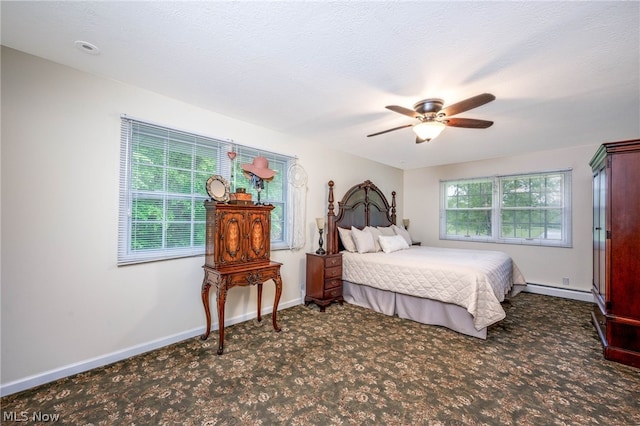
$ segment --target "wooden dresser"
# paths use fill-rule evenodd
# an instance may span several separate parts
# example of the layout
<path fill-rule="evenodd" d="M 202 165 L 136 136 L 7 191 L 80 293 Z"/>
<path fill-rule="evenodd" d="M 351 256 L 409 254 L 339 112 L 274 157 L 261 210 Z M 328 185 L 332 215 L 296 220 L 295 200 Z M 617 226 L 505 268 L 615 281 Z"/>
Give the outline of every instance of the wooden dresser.
<path fill-rule="evenodd" d="M 272 318 L 273 328 L 280 332 L 277 322 L 277 309 L 282 290 L 280 271 L 281 263 L 270 261 L 270 230 L 272 205 L 237 205 L 218 203 L 214 201 L 205 201 L 206 215 L 206 238 L 204 276 L 201 295 L 206 317 L 206 331 L 200 338 L 207 339 L 211 330 L 210 299 L 209 292 L 211 285 L 216 288 L 219 331 L 219 341 L 218 354 L 222 354 L 224 346 L 224 317 L 227 292 L 231 287 L 254 285 L 258 287 L 257 310 L 257 321 L 262 322 L 261 313 L 262 285 L 266 281 L 271 280 L 275 283 L 276 289 Z"/>
<path fill-rule="evenodd" d="M 343 302 L 342 289 L 342 253 L 321 255 L 313 253 L 307 253 L 306 258 L 306 287 L 305 306 L 312 302 L 317 304 L 320 308 L 320 312 L 324 312 L 326 307 L 334 301 L 341 303 Z"/>
<path fill-rule="evenodd" d="M 634 366 L 640 368 L 640 151 L 640 140 L 630 140 L 602 144 L 590 162 L 593 172 L 593 286 L 592 290 L 596 304 L 592 313 L 593 321 L 603 345 L 605 358 L 614 361 Z"/>

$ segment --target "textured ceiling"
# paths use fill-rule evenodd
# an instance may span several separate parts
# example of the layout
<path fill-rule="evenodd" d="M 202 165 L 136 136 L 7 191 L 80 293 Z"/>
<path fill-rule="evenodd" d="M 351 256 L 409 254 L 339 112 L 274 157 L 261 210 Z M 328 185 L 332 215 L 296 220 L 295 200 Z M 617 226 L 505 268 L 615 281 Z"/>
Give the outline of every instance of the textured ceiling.
<path fill-rule="evenodd" d="M 145 88 L 232 117 L 298 137 L 303 141 L 329 146 L 403 169 L 459 162 L 622 139 L 640 137 L 640 2 L 633 2 L 278 2 L 1 2 L 1 44 L 85 71 Z M 417 146 L 410 128 L 370 138 L 365 135 L 414 121 L 383 108 L 393 103 L 410 108 L 423 98 L 441 97 L 447 105 L 484 92 L 493 93 L 497 100 L 458 116 L 494 120 L 494 126 L 485 130 L 448 128 L 435 140 Z M 84 40 L 100 47 L 100 55 L 87 55 L 74 47 L 75 40 Z"/>

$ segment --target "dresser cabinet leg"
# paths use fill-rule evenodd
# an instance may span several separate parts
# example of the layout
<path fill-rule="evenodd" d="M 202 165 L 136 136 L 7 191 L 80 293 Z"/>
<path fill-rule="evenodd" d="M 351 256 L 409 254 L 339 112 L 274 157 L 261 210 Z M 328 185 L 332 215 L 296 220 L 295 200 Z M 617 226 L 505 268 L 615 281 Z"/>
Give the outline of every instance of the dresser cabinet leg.
<path fill-rule="evenodd" d="M 202 285 L 201 295 L 206 318 L 206 328 L 204 334 L 200 338 L 202 340 L 206 340 L 210 334 L 211 326 L 211 320 L 209 296 L 209 290 L 211 286 L 208 282 L 206 275 Z"/>
<path fill-rule="evenodd" d="M 219 334 L 219 346 L 217 352 L 218 355 L 222 355 L 224 347 L 224 328 L 225 306 L 227 291 L 227 289 L 219 287 L 217 291 L 217 304 L 218 312 Z"/>
<path fill-rule="evenodd" d="M 257 299 L 257 321 L 258 323 L 262 322 L 261 311 L 261 306 L 262 296 L 263 284 L 258 282 L 257 287 L 258 292 Z"/>
<path fill-rule="evenodd" d="M 273 279 L 276 287 L 276 291 L 272 316 L 273 327 L 276 332 L 280 332 L 281 330 L 277 323 L 277 310 L 282 291 L 282 281 L 280 276 L 278 272 L 278 275 Z"/>

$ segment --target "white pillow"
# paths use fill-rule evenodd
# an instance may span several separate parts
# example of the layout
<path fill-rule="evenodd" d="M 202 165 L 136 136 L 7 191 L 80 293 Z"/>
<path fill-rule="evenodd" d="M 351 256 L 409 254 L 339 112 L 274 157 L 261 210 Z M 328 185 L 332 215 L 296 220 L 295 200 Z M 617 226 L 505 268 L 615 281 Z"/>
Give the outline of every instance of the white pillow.
<path fill-rule="evenodd" d="M 391 226 L 387 227 L 382 227 L 378 226 L 377 229 L 385 236 L 392 236 L 397 235 Z"/>
<path fill-rule="evenodd" d="M 351 230 L 351 234 L 356 246 L 358 253 L 362 253 L 375 252 L 375 243 L 373 237 L 373 235 L 369 232 L 352 227 Z"/>
<path fill-rule="evenodd" d="M 372 235 L 374 239 L 375 251 L 377 252 L 381 251 L 381 247 L 378 240 L 378 237 L 382 235 L 381 231 L 374 227 L 368 226 L 364 227 L 364 231 L 370 232 Z"/>
<path fill-rule="evenodd" d="M 409 233 L 406 229 L 399 227 L 394 224 L 392 227 L 396 235 L 400 235 L 401 236 L 406 240 L 408 245 L 412 245 L 412 241 Z"/>
<path fill-rule="evenodd" d="M 385 235 L 379 237 L 379 241 L 382 249 L 385 253 L 389 253 L 410 248 L 406 241 L 403 237 L 399 235 L 389 236 L 383 236 Z"/>
<path fill-rule="evenodd" d="M 338 227 L 338 229 L 340 237 L 342 244 L 345 249 L 346 250 L 350 252 L 356 252 L 357 250 L 353 239 L 351 234 L 351 230 L 344 228 L 342 228 Z"/>

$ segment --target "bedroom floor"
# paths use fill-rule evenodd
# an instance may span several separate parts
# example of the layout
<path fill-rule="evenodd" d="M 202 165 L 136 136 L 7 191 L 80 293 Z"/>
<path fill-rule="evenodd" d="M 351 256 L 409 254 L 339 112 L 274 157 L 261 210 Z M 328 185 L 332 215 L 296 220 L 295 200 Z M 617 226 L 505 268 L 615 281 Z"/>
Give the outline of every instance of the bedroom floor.
<path fill-rule="evenodd" d="M 640 424 L 640 370 L 604 360 L 596 332 L 590 322 L 591 303 L 523 293 L 503 304 L 508 318 L 490 328 L 487 341 L 465 336 L 440 327 L 429 326 L 380 314 L 349 304 L 329 306 L 324 314 L 317 307 L 301 305 L 281 311 L 278 320 L 283 332 L 275 334 L 269 326 L 258 326 L 251 321 L 226 328 L 225 354 L 217 357 L 215 336 L 204 343 L 197 338 L 1 399 L 4 422 L 14 413 L 59 415 L 59 421 L 68 423 L 205 424 L 246 425 L 269 424 L 365 424 L 564 425 L 621 425 Z"/>

